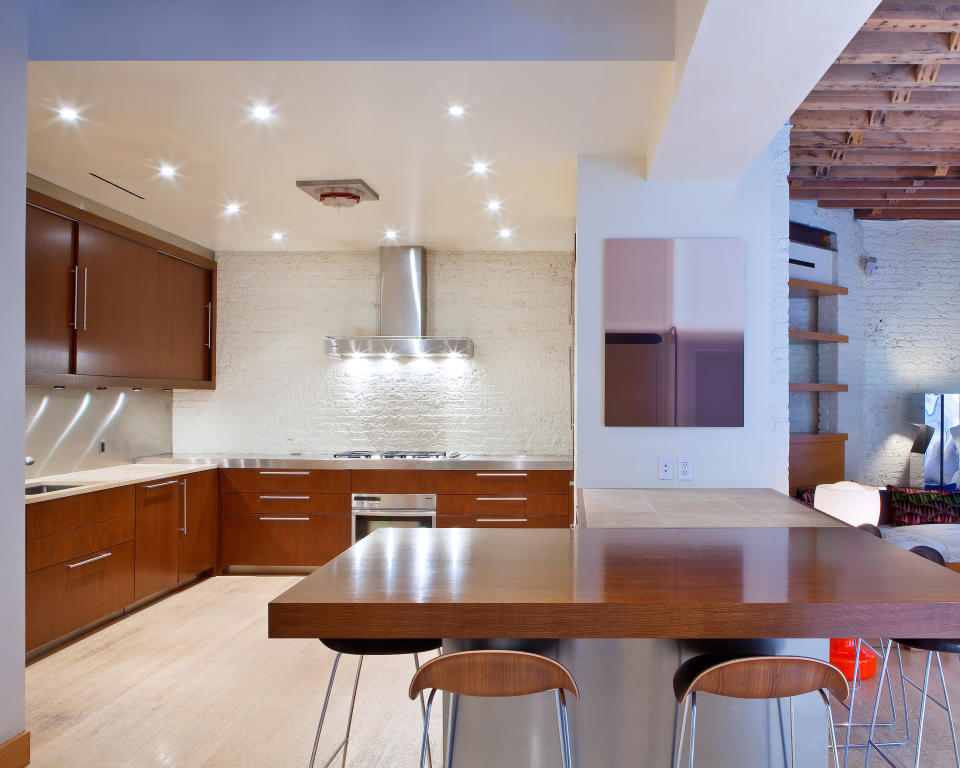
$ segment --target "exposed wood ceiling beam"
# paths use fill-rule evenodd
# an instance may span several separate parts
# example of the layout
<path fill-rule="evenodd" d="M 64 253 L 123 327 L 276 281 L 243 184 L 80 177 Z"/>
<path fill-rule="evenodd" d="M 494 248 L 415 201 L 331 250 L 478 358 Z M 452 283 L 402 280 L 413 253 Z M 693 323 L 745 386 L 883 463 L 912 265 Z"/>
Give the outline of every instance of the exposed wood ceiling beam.
<path fill-rule="evenodd" d="M 865 24 L 863 29 L 883 31 L 912 31 L 949 32 L 960 29 L 960 5 L 954 0 L 884 0 Z"/>
<path fill-rule="evenodd" d="M 903 64 L 944 63 L 956 62 L 959 56 L 951 47 L 950 33 L 940 32 L 923 32 L 903 31 L 896 34 L 866 30 L 858 33 L 838 57 L 837 62 L 844 64 Z"/>
<path fill-rule="evenodd" d="M 893 179 L 897 178 L 912 181 L 918 181 L 934 180 L 945 181 L 934 176 L 935 166 L 918 165 L 910 166 L 877 166 L 873 167 L 850 165 L 837 165 L 828 169 L 828 179 Z M 796 159 L 792 159 L 793 164 L 789 177 L 794 180 L 807 179 L 826 180 L 817 176 L 814 171 L 815 167 L 824 163 L 798 164 Z M 960 179 L 960 169 L 954 167 L 947 176 Z"/>
<path fill-rule="evenodd" d="M 960 92 L 899 89 L 910 95 L 908 101 L 894 101 L 894 91 L 813 91 L 799 107 L 799 111 L 828 110 L 835 110 L 938 111 L 960 110 Z"/>
<path fill-rule="evenodd" d="M 939 67 L 935 82 L 919 80 L 918 66 L 910 64 L 835 64 L 829 68 L 824 76 L 815 87 L 815 91 L 834 90 L 868 90 L 905 88 L 929 90 L 950 90 L 960 86 L 960 64 L 944 64 Z"/>
<path fill-rule="evenodd" d="M 861 200 L 874 201 L 878 200 L 899 201 L 911 201 L 915 200 L 930 201 L 954 201 L 954 205 L 960 205 L 960 185 L 954 188 L 940 189 L 929 189 L 908 187 L 896 189 L 858 188 L 834 188 L 794 186 L 790 188 L 790 198 L 795 199 L 808 199 L 824 201 L 831 200 Z M 858 207 L 856 206 L 840 206 L 844 207 Z"/>
<path fill-rule="evenodd" d="M 790 120 L 795 132 L 806 131 L 861 131 L 871 127 L 871 117 L 880 111 L 883 115 L 883 126 L 886 130 L 896 132 L 919 132 L 960 131 L 960 111 L 906 111 L 902 112 L 875 110 L 800 110 L 794 113 Z"/>
<path fill-rule="evenodd" d="M 940 210 L 944 209 L 957 210 L 960 206 L 960 200 L 919 200 L 915 201 L 903 200 L 894 201 L 879 199 L 872 200 L 868 199 L 852 198 L 845 200 L 818 200 L 818 206 L 822 208 L 841 209 L 871 208 L 883 208 L 901 210 Z"/>
<path fill-rule="evenodd" d="M 960 150 L 960 132 L 902 132 L 869 129 L 865 131 L 800 131 L 793 135 L 791 143 L 792 148 L 822 149 L 843 146 L 858 146 L 868 149 L 899 149 L 911 151 L 923 151 Z"/>
<path fill-rule="evenodd" d="M 953 209 L 936 209 L 930 210 L 916 209 L 912 210 L 892 208 L 874 209 L 868 208 L 864 209 L 858 208 L 854 210 L 855 219 L 864 220 L 960 220 L 960 207 Z"/>
<path fill-rule="evenodd" d="M 837 150 L 796 148 L 791 153 L 791 162 L 798 164 L 823 164 L 832 165 L 836 164 L 870 166 L 926 166 L 931 167 L 949 165 L 960 165 L 960 151 L 941 151 L 881 150 L 852 146 L 846 146 L 838 157 Z"/>
<path fill-rule="evenodd" d="M 866 194 L 876 194 L 876 190 L 909 190 L 915 192 L 928 191 L 935 195 L 938 190 L 953 190 L 960 189 L 960 175 L 955 174 L 953 178 L 925 178 L 921 179 L 905 178 L 816 178 L 799 176 L 792 174 L 788 177 L 791 191 L 808 189 L 826 194 L 836 193 L 834 197 L 851 194 L 855 191 L 861 190 Z"/>

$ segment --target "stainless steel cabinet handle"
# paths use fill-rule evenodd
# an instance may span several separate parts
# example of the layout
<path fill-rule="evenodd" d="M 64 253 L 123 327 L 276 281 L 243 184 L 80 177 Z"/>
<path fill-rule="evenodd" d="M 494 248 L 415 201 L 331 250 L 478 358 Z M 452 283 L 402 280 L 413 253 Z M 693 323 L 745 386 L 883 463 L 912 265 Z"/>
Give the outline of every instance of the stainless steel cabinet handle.
<path fill-rule="evenodd" d="M 78 318 L 79 304 L 79 267 L 76 267 L 71 270 L 74 275 L 74 304 L 73 321 L 72 326 L 75 330 L 79 330 Z"/>
<path fill-rule="evenodd" d="M 152 489 L 182 483 L 178 480 L 171 480 L 165 482 L 144 486 L 145 489 Z"/>
<path fill-rule="evenodd" d="M 527 522 L 527 518 L 476 518 L 476 523 L 488 523 L 511 522 Z"/>
<path fill-rule="evenodd" d="M 476 473 L 476 477 L 527 477 L 527 473 Z"/>
<path fill-rule="evenodd" d="M 527 501 L 527 497 L 476 497 L 476 501 L 491 502 L 523 502 Z"/>
<path fill-rule="evenodd" d="M 311 474 L 309 471 L 260 471 L 259 474 L 262 475 L 292 475 L 303 476 Z"/>
<path fill-rule="evenodd" d="M 83 322 L 83 330 L 87 331 L 87 316 L 88 294 L 88 270 L 85 266 L 84 271 L 84 293 Z"/>
<path fill-rule="evenodd" d="M 183 497 L 182 501 L 183 507 L 183 527 L 180 529 L 186 536 L 187 532 L 187 481 L 185 478 L 182 482 L 183 488 Z"/>
<path fill-rule="evenodd" d="M 270 516 L 261 516 L 258 520 L 265 521 L 309 521 L 310 517 L 292 517 Z"/>
<path fill-rule="evenodd" d="M 308 500 L 312 498 L 308 495 L 261 495 L 258 497 L 262 500 Z"/>
<path fill-rule="evenodd" d="M 108 552 L 88 559 L 80 562 L 66 565 L 70 569 L 71 569 L 87 564 L 110 557 L 112 554 L 112 552 Z"/>
<path fill-rule="evenodd" d="M 210 349 L 212 346 L 212 302 L 208 302 L 206 306 L 207 307 L 208 321 L 208 335 L 207 339 L 206 348 Z"/>

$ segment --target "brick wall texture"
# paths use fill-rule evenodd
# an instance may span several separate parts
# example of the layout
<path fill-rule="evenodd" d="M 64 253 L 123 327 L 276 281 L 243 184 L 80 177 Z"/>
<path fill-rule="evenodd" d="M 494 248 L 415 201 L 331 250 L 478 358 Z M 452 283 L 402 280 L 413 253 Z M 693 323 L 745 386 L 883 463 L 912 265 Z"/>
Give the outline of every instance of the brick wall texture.
<path fill-rule="evenodd" d="M 496 455 L 569 455 L 572 451 L 568 358 L 572 335 L 570 320 L 572 253 L 427 253 L 427 334 L 471 337 L 477 349 L 473 360 L 417 361 L 334 360 L 324 355 L 323 340 L 326 335 L 373 335 L 378 331 L 378 252 L 294 253 L 228 253 L 218 253 L 217 390 L 174 392 L 173 441 L 175 451 L 322 453 L 351 449 L 434 449 Z"/>

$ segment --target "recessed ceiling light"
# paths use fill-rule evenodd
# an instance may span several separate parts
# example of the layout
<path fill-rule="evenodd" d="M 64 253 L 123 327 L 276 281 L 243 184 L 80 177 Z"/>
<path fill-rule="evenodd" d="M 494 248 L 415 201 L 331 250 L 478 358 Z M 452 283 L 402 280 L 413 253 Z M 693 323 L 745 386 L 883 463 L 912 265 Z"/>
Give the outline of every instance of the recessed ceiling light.
<path fill-rule="evenodd" d="M 240 210 L 239 204 L 235 203 L 230 203 L 225 206 L 225 213 L 228 215 L 233 215 L 237 214 Z"/>
<path fill-rule="evenodd" d="M 489 170 L 489 164 L 485 162 L 481 161 L 475 161 L 472 166 L 472 171 L 474 174 L 482 176 L 487 174 Z"/>
<path fill-rule="evenodd" d="M 167 164 L 162 164 L 159 169 L 159 174 L 167 178 L 173 178 L 176 174 L 176 168 L 173 167 Z"/>
<path fill-rule="evenodd" d="M 465 113 L 465 108 L 460 105 L 451 105 L 448 109 L 448 114 L 453 117 L 463 117 Z"/>
<path fill-rule="evenodd" d="M 504 227 L 499 230 L 498 237 L 502 239 L 507 239 L 511 238 L 513 234 L 513 230 L 506 227 Z"/>
<path fill-rule="evenodd" d="M 499 200 L 492 199 L 487 202 L 487 210 L 493 212 L 501 210 L 502 204 Z"/>
<path fill-rule="evenodd" d="M 284 238 L 284 234 L 281 232 L 273 232 L 271 236 L 273 241 L 282 241 Z"/>
<path fill-rule="evenodd" d="M 59 117 L 64 120 L 70 122 L 74 122 L 78 120 L 79 116 L 79 112 L 74 108 L 66 106 L 61 106 L 58 110 Z"/>
<path fill-rule="evenodd" d="M 261 121 L 267 121 L 273 117 L 273 111 L 271 107 L 263 104 L 257 104 L 251 110 L 251 114 L 254 119 Z"/>
<path fill-rule="evenodd" d="M 389 229 L 384 232 L 384 238 L 388 240 L 396 240 L 398 236 L 398 232 L 395 230 Z"/>

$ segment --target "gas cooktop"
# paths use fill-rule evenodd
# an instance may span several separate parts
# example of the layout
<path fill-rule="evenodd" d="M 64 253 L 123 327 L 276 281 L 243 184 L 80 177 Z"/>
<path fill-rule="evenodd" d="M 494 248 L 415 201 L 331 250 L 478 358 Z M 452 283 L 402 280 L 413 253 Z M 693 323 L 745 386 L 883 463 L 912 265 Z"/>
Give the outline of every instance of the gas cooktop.
<path fill-rule="evenodd" d="M 334 458 L 357 459 L 432 459 L 449 458 L 453 459 L 460 458 L 460 453 L 453 453 L 449 455 L 445 452 L 439 451 L 377 451 L 353 450 L 334 454 Z"/>

